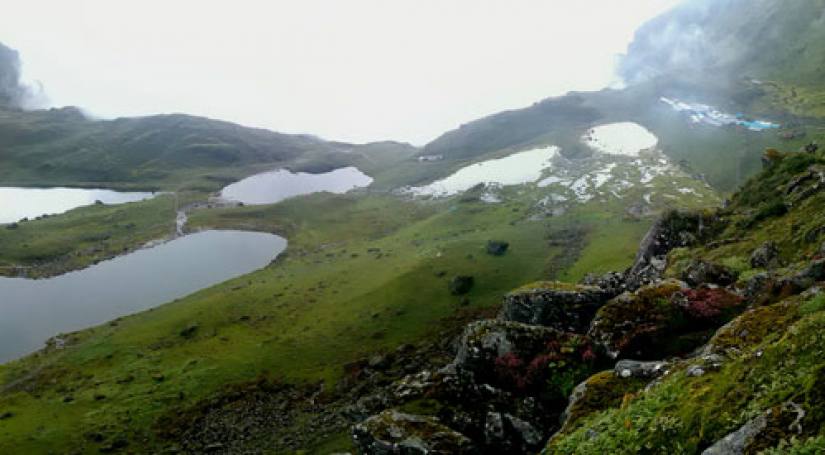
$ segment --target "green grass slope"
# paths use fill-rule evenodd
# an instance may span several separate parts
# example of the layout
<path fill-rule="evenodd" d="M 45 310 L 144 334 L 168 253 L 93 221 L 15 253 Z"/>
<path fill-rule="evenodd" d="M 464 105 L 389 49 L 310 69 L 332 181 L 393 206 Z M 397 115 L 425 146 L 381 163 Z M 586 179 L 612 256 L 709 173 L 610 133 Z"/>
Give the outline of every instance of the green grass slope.
<path fill-rule="evenodd" d="M 669 254 L 667 275 L 678 277 L 686 265 L 697 259 L 724 265 L 735 271 L 739 281 L 734 285 L 744 293 L 749 286 L 757 292 L 749 297 L 746 311 L 716 332 L 699 356 L 673 361 L 668 374 L 644 388 L 630 392 L 583 417 L 551 440 L 547 450 L 549 454 L 630 453 L 698 453 L 760 415 L 767 415 L 766 429 L 760 432 L 746 453 L 821 453 L 825 445 L 825 420 L 822 391 L 825 368 L 823 330 L 825 326 L 825 302 L 820 283 L 807 283 L 810 289 L 800 294 L 793 276 L 823 257 L 825 196 L 810 173 L 821 172 L 825 167 L 823 154 L 772 154 L 771 165 L 744 185 L 726 208 L 719 211 L 724 226 L 712 241 L 698 247 L 675 249 Z M 749 259 L 752 252 L 767 241 L 775 243 L 780 263 L 770 270 L 754 267 Z M 702 357 L 710 353 L 718 356 L 719 367 L 708 367 Z M 753 278 L 766 276 L 766 287 L 754 286 Z M 702 375 L 690 369 L 698 365 L 704 368 Z"/>
<path fill-rule="evenodd" d="M 157 451 L 173 443 L 162 438 L 156 422 L 186 412 L 230 387 L 263 377 L 292 384 L 314 384 L 321 380 L 331 388 L 343 378 L 345 365 L 376 352 L 391 351 L 403 343 L 420 343 L 477 311 L 495 310 L 502 295 L 524 282 L 565 277 L 577 278 L 599 266 L 617 269 L 628 265 L 650 220 L 624 217 L 624 204 L 594 200 L 558 217 L 533 218 L 532 190 L 508 189 L 506 201 L 495 205 L 459 197 L 444 200 L 414 201 L 396 196 L 359 194 L 343 195 L 317 194 L 272 205 L 193 211 L 189 228 L 228 228 L 276 232 L 289 238 L 289 249 L 271 266 L 143 313 L 69 335 L 65 349 L 51 348 L 0 367 L 0 416 L 0 452 L 15 450 L 31 453 L 61 451 L 93 452 L 126 442 L 133 450 Z M 464 303 L 447 289 L 450 278 L 457 275 L 472 275 L 475 283 Z M 329 428 L 330 433 L 312 434 L 311 441 L 341 450 L 349 446 L 341 428 Z M 307 434 L 301 425 L 315 414 L 301 414 L 291 426 L 264 437 L 262 444 L 274 444 L 279 434 Z M 487 240 L 507 240 L 511 245 L 504 257 L 485 254 Z"/>
<path fill-rule="evenodd" d="M 164 194 L 149 200 L 119 205 L 94 205 L 78 208 L 65 214 L 7 225 L 0 228 L 0 275 L 39 277 L 53 275 L 84 267 L 99 261 L 123 254 L 151 241 L 172 236 L 175 231 L 176 203 L 174 195 Z"/>
<path fill-rule="evenodd" d="M 408 145 L 389 142 L 363 145 L 345 144 L 325 141 L 311 136 L 282 134 L 262 129 L 249 128 L 227 122 L 179 114 L 108 120 L 93 120 L 86 118 L 77 108 L 28 111 L 9 108 L 0 110 L 0 183 L 7 185 L 43 186 L 50 185 L 95 186 L 130 188 L 214 191 L 231 182 L 253 173 L 282 166 L 298 171 L 324 172 L 339 167 L 362 163 L 370 170 L 381 168 L 394 159 L 411 155 L 416 150 Z"/>

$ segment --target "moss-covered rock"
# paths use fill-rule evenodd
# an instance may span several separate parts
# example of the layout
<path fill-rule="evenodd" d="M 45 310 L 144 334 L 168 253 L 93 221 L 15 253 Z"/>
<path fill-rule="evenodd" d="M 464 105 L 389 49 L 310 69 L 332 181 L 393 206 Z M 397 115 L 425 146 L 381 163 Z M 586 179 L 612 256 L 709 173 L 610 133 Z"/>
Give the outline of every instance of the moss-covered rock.
<path fill-rule="evenodd" d="M 593 341 L 603 347 L 611 358 L 628 357 L 647 359 L 663 358 L 661 342 L 677 312 L 675 307 L 669 302 L 674 295 L 684 288 L 684 284 L 674 281 L 668 281 L 644 287 L 633 293 L 626 293 L 610 301 L 598 311 L 590 326 L 588 334 Z"/>
<path fill-rule="evenodd" d="M 466 454 L 479 453 L 469 438 L 441 424 L 436 418 L 406 414 L 390 409 L 369 418 L 353 427 L 352 434 L 353 441 L 361 453 L 390 455 L 395 454 L 423 455 L 428 454 Z"/>
<path fill-rule="evenodd" d="M 526 393 L 542 389 L 546 394 L 564 399 L 578 382 L 588 375 L 597 357 L 592 345 L 585 336 L 564 332 L 551 328 L 501 320 L 485 320 L 468 325 L 461 339 L 458 351 L 451 367 L 457 371 L 472 373 L 476 382 L 489 384 L 509 390 Z"/>
<path fill-rule="evenodd" d="M 669 211 L 662 215 L 654 224 L 643 239 L 633 265 L 627 272 L 627 283 L 629 289 L 635 289 L 646 284 L 654 283 L 663 276 L 667 262 L 667 255 L 673 249 L 695 245 L 720 229 L 719 219 L 715 213 L 710 211 L 702 212 Z"/>
<path fill-rule="evenodd" d="M 551 327 L 563 331 L 582 333 L 587 331 L 590 321 L 598 309 L 610 298 L 614 296 L 611 292 L 595 286 L 575 285 L 564 285 L 553 282 L 541 282 L 519 288 L 505 296 L 500 316 L 504 320 Z"/>
<path fill-rule="evenodd" d="M 595 374 L 575 387 L 570 396 L 568 405 L 563 414 L 563 421 L 561 429 L 552 437 L 548 444 L 553 446 L 553 439 L 557 439 L 579 427 L 582 420 L 594 413 L 610 408 L 619 407 L 626 397 L 640 391 L 650 380 L 636 377 L 622 377 L 616 374 L 614 370 L 608 370 Z"/>

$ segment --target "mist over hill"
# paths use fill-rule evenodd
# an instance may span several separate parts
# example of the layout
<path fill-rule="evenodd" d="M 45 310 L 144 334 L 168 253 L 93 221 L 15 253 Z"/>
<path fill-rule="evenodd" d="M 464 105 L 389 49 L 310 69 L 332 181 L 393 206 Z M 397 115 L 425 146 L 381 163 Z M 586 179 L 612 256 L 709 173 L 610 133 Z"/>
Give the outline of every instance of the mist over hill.
<path fill-rule="evenodd" d="M 19 54 L 14 50 L 0 43 L 0 106 L 4 105 L 16 107 L 20 106 L 21 104 L 29 94 L 25 88 L 20 85 L 20 61 Z"/>
<path fill-rule="evenodd" d="M 659 77 L 666 77 L 698 81 L 751 78 L 770 78 L 797 84 L 822 83 L 825 71 L 825 0 L 811 0 L 779 1 L 773 0 L 695 0 L 687 2 L 647 23 L 638 30 L 619 69 L 620 74 L 628 83 L 637 83 Z"/>
<path fill-rule="evenodd" d="M 43 349 L 0 365 L 0 453 L 124 453 L 595 454 L 805 454 L 825 451 L 825 147 L 825 87 L 825 0 L 690 0 L 641 27 L 618 69 L 627 86 L 593 92 L 574 92 L 468 122 L 420 148 L 392 141 L 354 144 L 243 126 L 184 113 L 104 120 L 88 118 L 80 108 L 30 109 L 34 93 L 20 83 L 20 56 L 0 44 L 0 186 L 76 186 L 164 190 L 152 199 L 121 204 L 93 203 L 59 214 L 0 225 L 0 280 L 23 280 L 17 273 L 49 279 L 161 242 L 212 229 L 281 234 L 289 247 L 262 268 L 145 311 L 47 340 Z M 273 169 L 317 173 L 352 165 L 371 177 L 371 184 L 343 194 L 315 191 L 269 203 L 222 199 L 219 190 L 232 182 Z"/>

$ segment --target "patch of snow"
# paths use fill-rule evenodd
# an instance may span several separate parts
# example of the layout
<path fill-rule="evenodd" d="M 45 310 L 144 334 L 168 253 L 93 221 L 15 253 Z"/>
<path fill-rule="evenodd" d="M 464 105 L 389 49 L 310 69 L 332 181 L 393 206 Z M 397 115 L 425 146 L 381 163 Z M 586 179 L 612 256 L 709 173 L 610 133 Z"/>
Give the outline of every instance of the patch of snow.
<path fill-rule="evenodd" d="M 570 189 L 576 194 L 577 198 L 580 202 L 587 202 L 594 196 L 588 193 L 589 185 L 588 176 L 582 176 L 571 184 Z"/>
<path fill-rule="evenodd" d="M 740 114 L 734 115 L 723 112 L 711 106 L 698 103 L 689 103 L 674 99 L 663 97 L 659 99 L 678 112 L 686 112 L 693 123 L 704 123 L 713 126 L 738 125 L 752 131 L 762 131 L 768 129 L 779 128 L 778 124 L 773 123 L 761 120 L 754 120 L 746 118 L 744 114 Z"/>
<path fill-rule="evenodd" d="M 616 167 L 616 163 L 610 163 L 604 168 L 598 171 L 593 174 L 594 180 L 594 184 L 595 188 L 600 188 L 606 183 L 610 180 L 613 169 Z"/>
<path fill-rule="evenodd" d="M 555 184 L 561 184 L 568 185 L 570 184 L 569 180 L 563 178 L 555 175 L 552 175 L 538 182 L 538 187 L 546 187 Z"/>

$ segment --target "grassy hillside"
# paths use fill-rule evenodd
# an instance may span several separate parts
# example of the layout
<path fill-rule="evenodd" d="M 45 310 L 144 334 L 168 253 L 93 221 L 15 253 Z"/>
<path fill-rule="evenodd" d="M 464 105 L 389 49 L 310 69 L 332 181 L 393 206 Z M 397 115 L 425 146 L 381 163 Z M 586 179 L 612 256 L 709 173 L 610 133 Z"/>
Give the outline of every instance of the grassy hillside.
<path fill-rule="evenodd" d="M 85 267 L 93 263 L 126 253 L 151 241 L 172 236 L 175 230 L 175 199 L 173 195 L 165 194 L 146 201 L 117 205 L 93 205 L 76 209 L 62 215 L 27 221 L 0 228 L 0 275 L 25 275 L 29 277 L 39 277 L 62 273 L 66 271 Z"/>
<path fill-rule="evenodd" d="M 176 189 L 215 191 L 228 183 L 255 172 L 280 167 L 306 171 L 321 172 L 365 161 L 381 164 L 396 158 L 411 155 L 415 150 L 407 145 L 387 142 L 362 146 L 329 142 L 310 136 L 282 134 L 266 130 L 243 127 L 232 123 L 179 114 L 119 119 L 108 121 L 87 119 L 78 109 L 70 108 L 27 111 L 15 109 L 0 109 L 0 147 L 3 166 L 0 170 L 0 183 L 7 185 L 48 185 L 101 186 L 119 188 Z"/>
<path fill-rule="evenodd" d="M 67 336 L 68 344 L 64 349 L 50 349 L 0 367 L 0 415 L 11 415 L 0 421 L 0 452 L 13 448 L 30 452 L 73 449 L 85 452 L 127 443 L 129 447 L 153 450 L 176 445 L 158 427 L 159 420 L 202 412 L 197 409 L 260 377 L 298 388 L 322 381 L 330 391 L 347 378 L 347 365 L 379 352 L 390 352 L 405 343 L 419 344 L 483 311 L 494 311 L 504 293 L 525 282 L 565 277 L 576 279 L 591 271 L 626 267 L 650 221 L 625 216 L 625 204 L 611 198 L 596 199 L 557 217 L 535 218 L 535 187 L 506 189 L 503 203 L 491 204 L 460 196 L 444 200 L 412 201 L 396 196 L 322 194 L 292 199 L 273 205 L 194 211 L 190 217 L 191 229 L 216 227 L 276 232 L 289 238 L 288 250 L 275 264 L 246 276 L 212 287 L 155 309 Z M 332 405 L 326 411 L 296 410 L 295 418 L 256 443 L 282 450 L 325 443 L 332 449 L 347 449 L 346 424 L 327 424 L 321 432 L 307 432 L 305 425 L 317 425 L 318 418 L 336 414 Z M 447 286 L 455 275 L 473 275 L 475 284 L 465 297 L 453 296 Z M 505 240 L 511 245 L 505 256 L 491 256 L 484 251 L 489 240 Z M 329 400 L 349 400 L 345 396 L 330 392 Z M 79 210 L 95 214 L 98 207 Z M 74 211 L 62 221 L 71 222 Z"/>
<path fill-rule="evenodd" d="M 825 197 L 816 182 L 825 164 L 822 154 L 772 154 L 772 165 L 736 193 L 729 207 L 718 212 L 723 227 L 713 240 L 702 245 L 674 250 L 669 254 L 667 275 L 682 278 L 687 267 L 698 260 L 730 267 L 738 278 L 731 288 L 740 293 L 748 304 L 743 314 L 721 327 L 696 356 L 670 360 L 667 374 L 644 388 L 638 387 L 619 393 L 624 398 L 599 401 L 597 394 L 573 421 L 551 440 L 547 453 L 698 453 L 735 431 L 747 427 L 749 431 L 730 437 L 741 442 L 745 453 L 821 453 L 825 446 L 825 420 L 822 394 L 825 304 L 820 282 L 823 251 L 822 239 Z M 775 246 L 776 258 L 768 265 L 753 262 L 752 253 L 768 242 Z M 621 380 L 614 380 L 614 387 L 621 387 Z"/>

